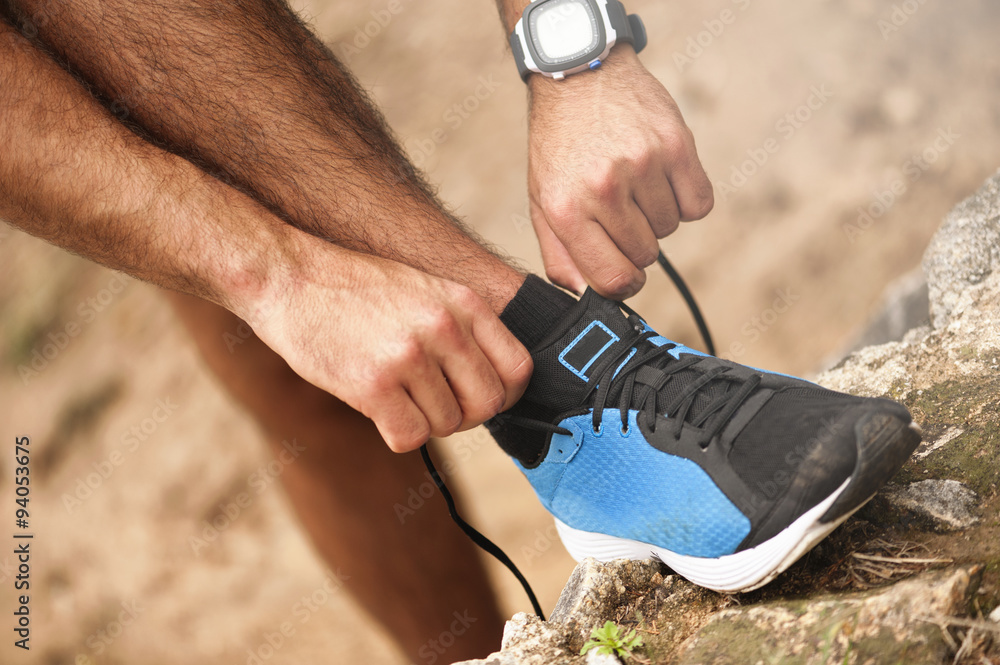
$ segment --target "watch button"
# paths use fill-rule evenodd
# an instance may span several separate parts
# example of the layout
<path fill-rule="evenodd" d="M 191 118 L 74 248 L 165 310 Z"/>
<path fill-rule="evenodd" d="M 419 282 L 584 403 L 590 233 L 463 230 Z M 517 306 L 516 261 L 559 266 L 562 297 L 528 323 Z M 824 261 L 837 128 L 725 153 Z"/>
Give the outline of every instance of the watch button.
<path fill-rule="evenodd" d="M 589 69 L 594 70 L 598 69 L 601 65 L 602 64 L 601 60 L 597 59 L 596 59 L 589 64 Z"/>

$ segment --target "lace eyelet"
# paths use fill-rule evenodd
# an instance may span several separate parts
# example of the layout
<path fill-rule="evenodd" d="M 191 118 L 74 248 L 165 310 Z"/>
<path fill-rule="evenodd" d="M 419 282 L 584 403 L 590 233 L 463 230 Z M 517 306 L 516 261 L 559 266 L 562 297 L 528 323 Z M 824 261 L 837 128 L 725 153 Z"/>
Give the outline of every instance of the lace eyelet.
<path fill-rule="evenodd" d="M 620 428 L 619 432 L 622 437 L 626 437 L 629 436 L 630 430 L 630 429 L 627 424 L 623 424 Z"/>
<path fill-rule="evenodd" d="M 599 437 L 603 435 L 603 423 L 596 428 L 592 428 L 592 433 L 595 437 Z"/>

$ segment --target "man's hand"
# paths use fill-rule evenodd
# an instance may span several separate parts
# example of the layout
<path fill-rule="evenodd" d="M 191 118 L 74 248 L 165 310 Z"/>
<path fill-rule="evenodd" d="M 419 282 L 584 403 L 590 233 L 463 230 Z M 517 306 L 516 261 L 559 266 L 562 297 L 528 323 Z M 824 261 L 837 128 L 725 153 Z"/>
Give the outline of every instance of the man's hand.
<path fill-rule="evenodd" d="M 373 420 L 389 447 L 396 452 L 408 452 L 425 443 L 430 436 L 445 436 L 477 425 L 512 406 L 523 393 L 532 372 L 531 356 L 473 290 L 394 262 L 344 251 L 307 236 L 301 240 L 310 246 L 295 251 L 296 261 L 307 258 L 284 278 L 279 278 L 268 296 L 243 315 L 260 338 L 285 359 L 297 374 L 341 399 Z"/>
<path fill-rule="evenodd" d="M 597 72 L 585 72 L 558 82 L 532 73 L 529 148 L 529 191 L 532 221 L 538 236 L 547 274 L 553 282 L 580 293 L 589 284 L 602 295 L 620 299 L 636 294 L 645 282 L 644 268 L 655 262 L 659 251 L 657 240 L 671 234 L 681 221 L 697 220 L 708 214 L 714 203 L 712 186 L 698 158 L 692 135 L 667 89 L 642 66 L 630 45 L 617 45 Z"/>

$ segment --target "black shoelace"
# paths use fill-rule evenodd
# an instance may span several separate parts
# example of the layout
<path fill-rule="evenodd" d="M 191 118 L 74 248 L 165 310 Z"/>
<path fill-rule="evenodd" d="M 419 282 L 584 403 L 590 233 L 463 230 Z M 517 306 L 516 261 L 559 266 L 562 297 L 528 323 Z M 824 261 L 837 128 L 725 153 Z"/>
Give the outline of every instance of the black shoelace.
<path fill-rule="evenodd" d="M 656 414 L 671 413 L 669 436 L 678 440 L 685 421 L 699 430 L 698 444 L 705 449 L 740 406 L 760 384 L 760 377 L 738 378 L 727 376 L 728 369 L 722 367 L 706 372 L 690 383 L 671 401 L 666 401 L 664 389 L 674 375 L 701 361 L 701 357 L 693 356 L 677 359 L 668 352 L 679 345 L 670 343 L 660 346 L 650 345 L 642 354 L 635 351 L 642 343 L 659 334 L 652 331 L 641 332 L 642 323 L 634 313 L 629 317 L 638 334 L 627 342 L 620 352 L 603 360 L 596 370 L 592 370 L 584 399 L 595 393 L 592 406 L 592 428 L 595 435 L 603 434 L 603 409 L 617 401 L 623 436 L 628 434 L 628 411 L 637 408 L 639 423 L 651 432 L 656 432 Z M 540 431 L 571 435 L 570 431 L 547 422 L 516 416 L 500 416 L 505 422 Z M 734 390 L 729 388 L 693 413 L 692 408 L 700 392 L 717 380 L 731 382 L 739 386 Z"/>
<path fill-rule="evenodd" d="M 720 368 L 707 372 L 687 386 L 672 401 L 659 404 L 663 390 L 674 374 L 700 361 L 700 357 L 690 356 L 679 361 L 668 353 L 676 344 L 666 344 L 660 347 L 647 343 L 644 351 L 629 359 L 628 354 L 658 333 L 643 330 L 640 317 L 626 305 L 620 304 L 627 312 L 636 334 L 615 357 L 604 360 L 588 382 L 586 397 L 594 393 L 593 428 L 596 434 L 602 432 L 602 418 L 605 405 L 617 394 L 623 435 L 628 433 L 628 413 L 631 405 L 636 405 L 647 428 L 654 432 L 656 413 L 672 413 L 671 424 L 674 438 L 679 437 L 685 419 L 703 432 L 698 443 L 705 448 L 760 382 L 759 375 L 748 379 L 732 379 L 725 376 L 726 368 Z M 535 613 L 544 621 L 545 616 L 529 583 L 503 550 L 470 525 L 458 514 L 453 497 L 435 468 L 425 443 L 420 449 L 424 463 L 445 500 L 451 517 L 474 543 L 506 566 L 519 581 L 529 598 Z M 671 279 L 689 307 L 709 354 L 715 355 L 715 347 L 701 311 L 683 280 L 661 251 L 657 260 Z M 697 415 L 690 412 L 698 393 L 718 378 L 740 384 L 736 390 L 727 390 L 700 409 Z M 506 416 L 509 423 L 549 432 L 570 435 L 569 431 L 554 424 L 516 416 Z"/>

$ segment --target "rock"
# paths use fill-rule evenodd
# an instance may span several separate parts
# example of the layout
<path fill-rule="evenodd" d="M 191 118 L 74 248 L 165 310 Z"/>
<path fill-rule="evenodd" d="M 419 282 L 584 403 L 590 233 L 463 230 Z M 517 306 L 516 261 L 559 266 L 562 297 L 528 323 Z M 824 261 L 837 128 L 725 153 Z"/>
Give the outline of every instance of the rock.
<path fill-rule="evenodd" d="M 622 605 L 629 588 L 649 588 L 663 583 L 664 565 L 654 561 L 635 561 L 619 560 L 607 563 L 601 563 L 592 558 L 588 558 L 577 565 L 566 584 L 550 617 L 550 621 L 565 624 L 572 624 L 588 636 L 593 627 L 600 626 L 607 620 L 609 607 L 616 607 Z"/>
<path fill-rule="evenodd" d="M 599 654 L 596 650 L 592 650 L 587 653 L 585 661 L 586 665 L 621 665 L 621 660 L 614 655 L 608 654 Z"/>
<path fill-rule="evenodd" d="M 1000 623 L 1000 606 L 996 606 L 988 616 L 989 620 Z"/>
<path fill-rule="evenodd" d="M 904 511 L 910 511 L 917 516 L 930 520 L 936 527 L 946 529 L 963 529 L 975 525 L 979 520 L 978 512 L 980 500 L 977 494 L 960 482 L 952 480 L 935 480 L 931 479 L 912 483 L 903 487 L 891 486 L 884 489 L 882 495 L 892 507 Z"/>
<path fill-rule="evenodd" d="M 978 585 L 979 569 L 961 568 L 956 570 L 936 571 L 871 592 L 805 600 L 783 601 L 720 611 L 686 644 L 678 663 L 685 665 L 742 665 L 757 663 L 808 664 L 817 663 L 905 663 L 913 665 L 942 663 L 950 650 L 936 622 L 961 612 Z"/>
<path fill-rule="evenodd" d="M 869 346 L 881 344 L 892 341 L 900 341 L 908 331 L 916 327 L 930 324 L 929 301 L 929 292 L 927 282 L 922 271 L 918 268 L 897 279 L 888 286 L 873 314 L 861 328 L 861 330 L 846 347 L 834 360 L 838 360 L 847 354 Z"/>
<path fill-rule="evenodd" d="M 667 653 L 697 629 L 717 606 L 723 596 L 696 586 L 673 574 L 660 562 L 619 560 L 603 563 L 588 558 L 577 565 L 570 577 L 548 622 L 543 622 L 533 615 L 518 613 L 506 624 L 501 650 L 484 660 L 468 661 L 457 665 L 501 665 L 547 663 L 586 665 L 611 664 L 619 660 L 597 660 L 597 654 L 589 652 L 586 658 L 579 655 L 592 630 L 610 619 L 626 630 L 640 626 L 637 617 L 642 616 L 642 626 L 656 625 L 656 635 L 641 633 L 644 640 L 654 637 L 666 647 L 653 645 L 654 649 Z"/>
<path fill-rule="evenodd" d="M 534 615 L 521 612 L 514 615 L 505 625 L 500 651 L 480 660 L 464 661 L 453 665 L 584 665 L 587 661 L 579 653 L 579 647 L 574 651 L 570 649 L 570 631 L 558 623 L 545 622 Z"/>
<path fill-rule="evenodd" d="M 924 441 L 913 454 L 914 459 L 922 459 L 942 448 L 953 441 L 964 433 L 964 429 L 957 427 L 951 427 L 942 435 L 931 441 Z"/>
<path fill-rule="evenodd" d="M 923 268 L 928 281 L 933 328 L 940 329 L 947 325 L 956 309 L 962 293 L 969 287 L 980 283 L 1000 267 L 1000 172 L 992 177 L 973 195 L 954 208 L 932 240 L 923 260 Z"/>
<path fill-rule="evenodd" d="M 661 643 L 677 644 L 694 632 L 718 605 L 723 596 L 696 586 L 674 574 L 661 562 L 650 560 L 641 561 L 619 560 L 604 563 L 588 558 L 577 565 L 570 577 L 549 620 L 563 625 L 570 633 L 570 648 L 579 651 L 589 638 L 592 630 L 610 620 L 628 630 L 642 623 L 655 626 Z M 650 637 L 644 634 L 644 641 Z"/>

